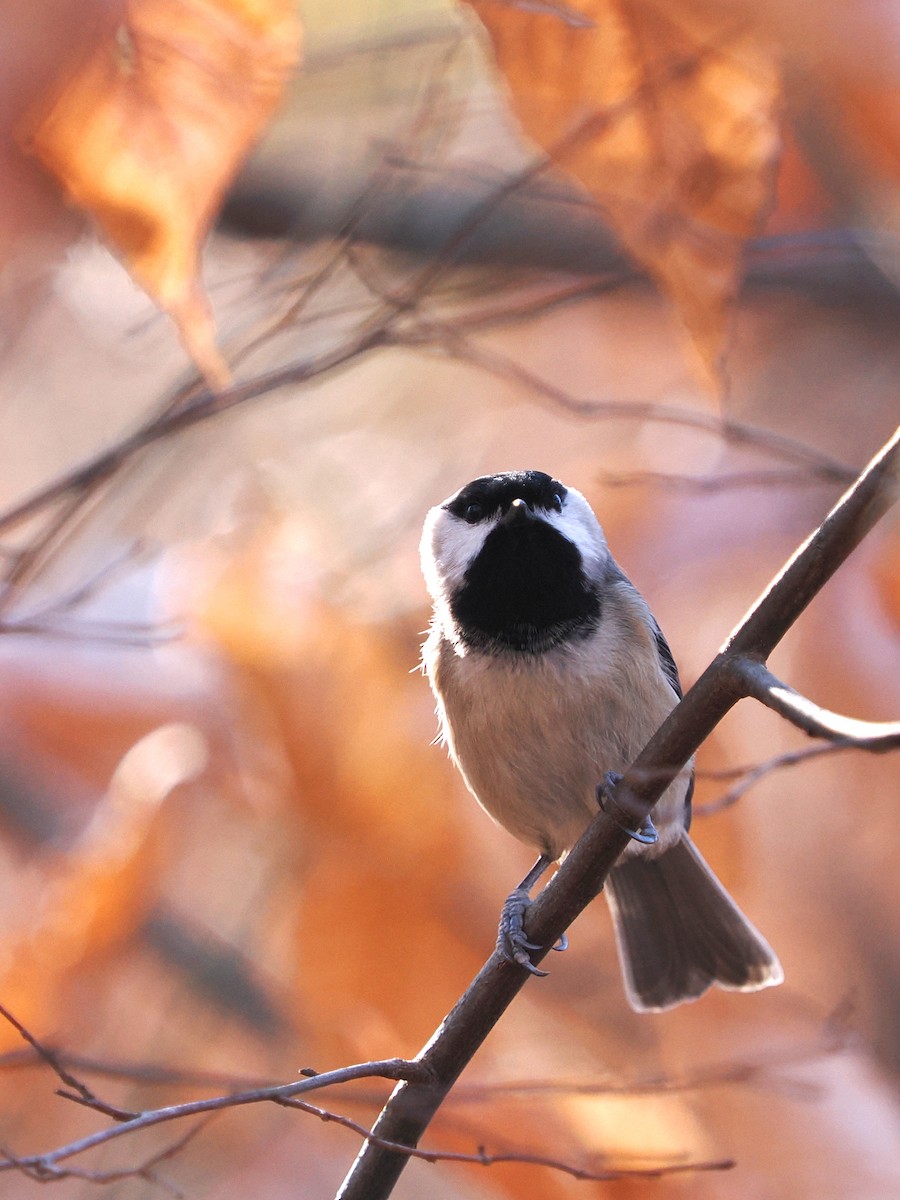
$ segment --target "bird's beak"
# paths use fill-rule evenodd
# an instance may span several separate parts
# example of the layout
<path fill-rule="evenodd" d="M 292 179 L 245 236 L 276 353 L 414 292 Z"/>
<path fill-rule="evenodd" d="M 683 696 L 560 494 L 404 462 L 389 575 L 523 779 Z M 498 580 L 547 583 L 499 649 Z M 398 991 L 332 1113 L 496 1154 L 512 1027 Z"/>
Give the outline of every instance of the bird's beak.
<path fill-rule="evenodd" d="M 533 511 L 522 498 L 514 499 L 500 521 L 500 525 L 511 526 L 520 525 L 536 519 Z"/>

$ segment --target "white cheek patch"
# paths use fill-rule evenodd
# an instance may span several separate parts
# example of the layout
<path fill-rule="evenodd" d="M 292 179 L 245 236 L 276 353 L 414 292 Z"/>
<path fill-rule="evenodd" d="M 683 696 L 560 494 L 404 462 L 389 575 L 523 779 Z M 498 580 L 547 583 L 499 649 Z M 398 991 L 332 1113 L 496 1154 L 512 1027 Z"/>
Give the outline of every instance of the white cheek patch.
<path fill-rule="evenodd" d="M 470 525 L 440 507 L 435 507 L 427 514 L 421 542 L 421 565 L 430 595 L 436 600 L 452 593 L 462 584 L 467 570 L 481 549 L 487 536 L 497 523 L 497 517 Z"/>
<path fill-rule="evenodd" d="M 569 488 L 560 514 L 551 510 L 544 515 L 544 519 L 576 546 L 582 557 L 585 574 L 589 580 L 596 580 L 601 577 L 609 557 L 609 553 L 603 531 L 587 501 L 577 489 Z"/>

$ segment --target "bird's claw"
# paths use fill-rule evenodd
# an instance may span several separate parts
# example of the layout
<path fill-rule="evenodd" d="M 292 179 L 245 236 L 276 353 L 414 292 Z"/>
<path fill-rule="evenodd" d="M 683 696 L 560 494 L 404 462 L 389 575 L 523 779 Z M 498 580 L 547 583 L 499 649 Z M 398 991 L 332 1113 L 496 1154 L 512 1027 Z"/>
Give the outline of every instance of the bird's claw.
<path fill-rule="evenodd" d="M 522 950 L 517 950 L 513 956 L 513 961 L 524 968 L 536 977 L 545 977 L 550 973 L 535 966 L 531 961 L 527 953 Z"/>
<path fill-rule="evenodd" d="M 497 949 L 504 958 L 520 965 L 534 975 L 542 977 L 549 973 L 534 966 L 527 951 L 539 949 L 539 946 L 527 940 L 524 933 L 524 914 L 533 901 L 525 888 L 517 888 L 506 898 L 501 915 L 498 932 Z"/>
<path fill-rule="evenodd" d="M 497 943 L 498 952 L 508 961 L 512 961 L 523 967 L 535 976 L 544 977 L 549 973 L 535 966 L 531 961 L 528 951 L 542 949 L 540 945 L 527 940 L 524 931 L 524 914 L 533 902 L 527 890 L 520 887 L 510 894 L 504 904 L 500 920 Z M 564 952 L 568 945 L 567 935 L 564 932 L 551 949 Z"/>
<path fill-rule="evenodd" d="M 649 815 L 644 817 L 638 830 L 628 824 L 628 815 L 619 807 L 614 798 L 615 789 L 623 777 L 619 774 L 609 771 L 605 774 L 604 782 L 597 787 L 597 796 L 598 804 L 608 817 L 634 840 L 649 845 L 658 842 L 658 833 Z"/>

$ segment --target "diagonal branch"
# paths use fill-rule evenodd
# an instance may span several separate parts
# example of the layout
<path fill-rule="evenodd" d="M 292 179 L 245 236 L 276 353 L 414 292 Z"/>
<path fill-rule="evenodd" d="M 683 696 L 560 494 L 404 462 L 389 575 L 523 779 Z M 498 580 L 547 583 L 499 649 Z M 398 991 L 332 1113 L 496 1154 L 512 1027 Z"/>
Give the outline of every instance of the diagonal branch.
<path fill-rule="evenodd" d="M 616 804 L 633 816 L 636 828 L 677 773 L 739 699 L 753 694 L 739 665 L 749 656 L 763 661 L 819 591 L 900 494 L 900 432 L 899 428 L 820 526 L 798 550 L 746 616 L 717 657 L 679 703 L 624 776 L 616 792 Z M 502 958 L 496 950 L 416 1059 L 427 1078 L 399 1083 L 372 1129 L 376 1141 L 366 1141 L 338 1192 L 339 1200 L 382 1200 L 389 1196 L 407 1161 L 407 1155 L 379 1144 L 386 1141 L 414 1147 L 455 1082 L 530 976 L 525 969 Z M 555 944 L 571 922 L 598 893 L 630 838 L 626 831 L 600 811 L 528 912 L 525 931 L 529 941 L 546 948 Z M 546 949 L 531 953 L 537 965 Z"/>

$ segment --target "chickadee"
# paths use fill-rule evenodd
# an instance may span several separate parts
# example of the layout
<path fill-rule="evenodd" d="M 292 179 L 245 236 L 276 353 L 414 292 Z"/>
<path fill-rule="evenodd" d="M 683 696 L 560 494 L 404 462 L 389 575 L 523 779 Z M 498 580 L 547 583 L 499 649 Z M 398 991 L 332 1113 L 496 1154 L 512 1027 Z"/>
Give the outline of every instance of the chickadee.
<path fill-rule="evenodd" d="M 602 530 L 584 496 L 541 471 L 520 471 L 479 477 L 427 514 L 421 545 L 422 567 L 435 610 L 422 662 L 436 698 L 442 736 L 470 791 L 489 815 L 542 856 L 503 910 L 499 944 L 506 956 L 533 970 L 520 920 L 532 885 L 551 862 L 562 859 L 592 820 L 606 777 L 625 771 L 681 697 L 680 681 L 670 649 L 647 604 L 610 555 Z M 713 982 L 729 990 L 751 991 L 780 983 L 784 974 L 771 948 L 735 905 L 688 837 L 694 764 L 688 763 L 666 790 L 609 875 L 606 887 L 628 999 L 637 1011 L 660 1011 L 702 995 Z"/>

